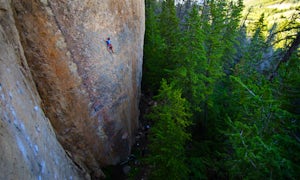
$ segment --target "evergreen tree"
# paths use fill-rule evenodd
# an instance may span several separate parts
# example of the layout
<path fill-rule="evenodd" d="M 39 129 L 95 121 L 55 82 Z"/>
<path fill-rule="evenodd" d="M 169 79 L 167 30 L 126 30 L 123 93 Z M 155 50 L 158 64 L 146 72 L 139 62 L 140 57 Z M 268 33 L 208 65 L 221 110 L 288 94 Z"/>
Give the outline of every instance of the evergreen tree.
<path fill-rule="evenodd" d="M 280 140 L 286 132 L 282 126 L 282 124 L 288 121 L 292 116 L 280 107 L 280 102 L 274 98 L 269 82 L 266 80 L 261 79 L 259 84 L 250 83 L 246 84 L 236 77 L 231 77 L 235 83 L 236 81 L 234 102 L 241 106 L 238 116 L 237 114 L 234 119 L 229 118 L 228 123 L 230 127 L 227 133 L 232 150 L 225 165 L 229 168 L 229 172 L 230 178 L 236 178 L 259 179 L 266 178 L 271 179 L 275 178 L 284 179 L 294 177 L 290 173 L 292 169 L 291 161 L 283 156 L 284 155 L 280 152 L 281 146 L 279 143 Z"/>
<path fill-rule="evenodd" d="M 154 92 L 159 88 L 162 78 L 166 78 L 164 73 L 165 65 L 165 58 L 164 54 L 166 47 L 165 43 L 160 35 L 160 29 L 158 25 L 158 18 L 154 13 L 157 1 L 153 0 L 146 0 L 146 28 L 144 41 L 143 74 L 143 88 L 150 90 Z"/>
<path fill-rule="evenodd" d="M 300 128 L 300 105 L 299 107 L 300 101 L 300 78 L 299 74 L 300 66 L 299 62 L 300 60 L 299 49 L 298 52 L 293 53 L 293 55 L 289 61 L 281 67 L 279 71 L 278 80 L 275 82 L 277 87 L 279 87 L 275 92 L 275 93 L 282 104 L 281 107 L 285 110 L 294 115 L 294 116 L 283 123 L 282 128 L 284 133 L 277 136 L 279 138 L 278 143 L 280 146 L 280 151 L 282 155 L 291 162 L 291 167 L 289 173 L 291 177 L 299 177 L 300 173 L 300 159 L 297 152 L 300 152 L 300 134 L 299 136 Z"/>
<path fill-rule="evenodd" d="M 266 50 L 267 47 L 265 34 L 267 29 L 266 30 L 265 19 L 264 14 L 262 14 L 259 20 L 255 23 L 256 25 L 256 29 L 254 30 L 254 34 L 252 38 L 251 39 L 250 43 L 248 46 L 247 51 L 245 54 L 245 59 L 250 61 L 244 65 L 247 65 L 246 69 L 256 71 L 256 69 L 252 67 L 258 67 L 260 63 L 261 63 L 263 59 L 263 55 Z M 249 75 L 254 72 L 247 71 Z M 244 77 L 247 78 L 247 76 Z"/>
<path fill-rule="evenodd" d="M 151 144 L 149 145 L 150 151 L 150 157 L 149 155 L 147 161 L 151 166 L 151 177 L 154 179 L 173 179 L 175 180 L 188 179 L 188 174 L 189 170 L 185 162 L 186 157 L 185 152 L 185 145 L 186 141 L 190 138 L 190 134 L 186 132 L 186 128 L 190 125 L 190 121 L 187 121 L 191 114 L 188 112 L 187 101 L 181 97 L 181 91 L 177 89 L 174 89 L 174 85 L 168 85 L 166 81 L 163 79 L 159 93 L 155 98 L 159 103 L 157 106 L 153 107 L 153 112 L 149 116 L 155 123 L 151 129 L 149 137 Z"/>
<path fill-rule="evenodd" d="M 166 0 L 162 1 L 162 9 L 159 18 L 159 24 L 161 36 L 165 42 L 166 46 L 164 53 L 164 57 L 163 64 L 165 68 L 165 71 L 161 73 L 166 73 L 171 70 L 171 71 L 174 70 L 176 63 L 177 65 L 178 60 L 178 56 L 180 53 L 177 49 L 178 45 L 180 45 L 179 42 L 180 37 L 179 24 L 179 20 L 177 16 L 176 15 L 176 11 L 175 4 L 174 0 Z M 167 79 L 171 78 L 168 75 L 166 79 Z"/>
<path fill-rule="evenodd" d="M 234 1 L 223 2 L 213 1 L 210 3 L 212 7 L 212 19 L 217 22 L 211 22 L 211 27 L 212 38 L 207 40 L 207 45 L 208 43 L 211 47 L 222 46 L 217 50 L 213 49 L 208 51 L 207 58 L 214 62 L 213 66 L 214 72 L 209 69 L 207 71 L 208 74 L 214 74 L 210 76 L 213 83 L 207 85 L 211 90 L 211 94 L 206 97 L 208 100 L 204 106 L 206 110 L 205 114 L 206 124 L 209 128 L 211 133 L 209 135 L 213 141 L 220 140 L 221 143 L 223 140 L 217 132 L 219 128 L 223 129 L 225 125 L 223 118 L 228 108 L 230 108 L 230 94 L 232 90 L 230 86 L 230 81 L 228 77 L 233 71 L 234 65 L 238 60 L 241 56 L 238 51 L 238 48 L 241 48 L 241 43 L 244 41 L 238 41 L 241 36 L 240 20 L 243 7 L 243 2 L 240 0 L 236 2 Z M 219 33 L 219 43 L 215 38 L 215 33 Z M 221 72 L 216 73 L 216 69 Z M 219 54 L 218 58 L 214 55 Z M 215 5 L 212 5 L 212 2 L 215 2 Z"/>
<path fill-rule="evenodd" d="M 279 80 L 277 81 L 279 89 L 276 93 L 277 93 L 280 99 L 283 103 L 282 104 L 283 108 L 290 112 L 290 113 L 295 114 L 299 119 L 300 115 L 300 108 L 299 104 L 300 100 L 300 73 L 299 75 L 300 66 L 299 62 L 300 58 L 300 53 L 299 55 L 300 50 L 298 50 L 298 52 L 293 53 L 293 55 L 289 61 L 280 69 L 279 74 Z"/>
<path fill-rule="evenodd" d="M 165 40 L 166 43 L 169 49 L 171 49 L 178 45 L 177 42 L 177 41 L 179 37 L 179 20 L 176 14 L 176 11 L 175 4 L 174 0 L 166 0 L 162 1 L 162 9 L 159 20 L 160 25 L 160 29 L 161 35 Z M 169 55 L 171 54 L 166 54 Z"/>
<path fill-rule="evenodd" d="M 247 53 L 239 63 L 237 67 L 235 76 L 232 76 L 232 83 L 231 104 L 237 104 L 233 112 L 228 111 L 228 123 L 229 127 L 226 134 L 229 139 L 227 147 L 232 150 L 228 154 L 224 154 L 227 160 L 224 162 L 226 167 L 228 167 L 229 177 L 233 179 L 239 178 L 254 179 L 259 179 L 266 178 L 271 179 L 275 178 L 282 179 L 292 179 L 296 177 L 299 169 L 298 160 L 294 160 L 283 150 L 292 145 L 296 151 L 300 147 L 296 140 L 288 135 L 294 131 L 295 123 L 291 123 L 294 116 L 283 108 L 282 103 L 275 95 L 274 92 L 278 92 L 279 85 L 270 83 L 264 75 L 259 73 L 257 69 L 259 63 L 263 58 L 263 56 L 269 46 L 264 35 L 265 34 L 263 16 L 261 16 L 254 34 L 248 47 Z"/>
<path fill-rule="evenodd" d="M 202 28 L 205 33 L 205 37 L 204 45 L 206 53 L 206 60 L 205 64 L 206 64 L 204 71 L 204 75 L 205 79 L 204 86 L 205 91 L 203 95 L 205 100 L 202 102 L 202 106 L 203 112 L 201 118 L 201 122 L 204 129 L 208 129 L 209 115 L 209 109 L 213 109 L 213 99 L 210 97 L 213 93 L 216 84 L 219 79 L 224 75 L 222 67 L 223 63 L 222 58 L 224 54 L 224 46 L 226 46 L 223 41 L 223 33 L 225 28 L 226 16 L 226 9 L 227 11 L 226 1 L 217 0 L 215 1 L 208 1 L 207 6 L 204 6 L 202 12 Z"/>
<path fill-rule="evenodd" d="M 298 153 L 300 149 L 299 110 L 300 95 L 298 90 L 300 86 L 299 69 L 299 48 L 299 29 L 297 23 L 291 23 L 292 39 L 287 46 L 276 50 L 273 45 L 278 41 L 275 24 L 268 34 L 264 13 L 255 24 L 249 37 L 246 33 L 246 23 L 240 29 L 239 22 L 243 5 L 242 0 L 234 1 L 211 0 L 203 2 L 203 6 L 193 6 L 179 32 L 179 23 L 175 10 L 174 0 L 162 1 L 158 24 L 156 24 L 155 15 L 147 15 L 152 32 L 152 36 L 146 30 L 145 49 L 149 54 L 145 53 L 145 64 L 149 85 L 153 89 L 157 88 L 160 78 L 166 78 L 170 83 L 162 82 L 159 94 L 156 99 L 160 102 L 158 106 L 154 107 L 149 118 L 153 119 L 155 123 L 151 130 L 150 141 L 151 154 L 148 159 L 154 179 L 265 179 L 296 179 L 299 175 L 300 169 Z M 272 82 L 260 71 L 261 64 L 265 62 L 279 62 L 272 71 L 278 72 Z M 190 136 L 186 129 L 192 118 L 198 125 L 187 150 L 184 145 Z M 287 56 L 288 60 L 279 56 L 283 51 Z"/>
<path fill-rule="evenodd" d="M 241 14 L 243 10 L 244 5 L 242 0 L 238 0 L 236 3 L 232 2 L 232 1 L 228 3 L 228 6 L 226 14 L 226 24 L 223 35 L 223 40 L 224 52 L 225 52 L 222 57 L 223 65 L 223 69 L 224 71 L 227 75 L 232 73 L 235 62 L 239 59 L 240 55 L 241 52 L 240 52 L 243 45 L 245 39 L 244 35 L 243 30 L 240 26 Z"/>
<path fill-rule="evenodd" d="M 179 62 L 177 62 L 176 67 L 172 73 L 172 80 L 178 88 L 183 88 L 183 96 L 189 101 L 192 106 L 192 109 L 194 113 L 200 110 L 199 107 L 200 104 L 204 99 L 203 95 L 205 94 L 204 83 L 206 78 L 204 76 L 205 71 L 204 70 L 207 65 L 206 62 L 206 56 L 204 48 L 204 33 L 201 28 L 201 24 L 199 12 L 199 8 L 195 5 L 194 5 L 184 25 L 184 29 L 182 32 L 182 41 L 177 48 L 180 53 Z"/>

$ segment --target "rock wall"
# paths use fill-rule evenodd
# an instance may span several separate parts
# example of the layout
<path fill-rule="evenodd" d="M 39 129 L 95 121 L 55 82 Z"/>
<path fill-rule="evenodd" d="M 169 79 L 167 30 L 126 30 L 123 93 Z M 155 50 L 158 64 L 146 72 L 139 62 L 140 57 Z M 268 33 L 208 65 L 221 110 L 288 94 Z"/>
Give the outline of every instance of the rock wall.
<path fill-rule="evenodd" d="M 17 28 L 14 34 L 19 34 L 20 38 L 15 40 L 19 47 L 24 49 L 24 55 L 15 64 L 19 63 L 17 69 L 10 69 L 21 74 L 13 80 L 4 80 L 1 74 L 1 87 L 8 87 L 4 82 L 16 83 L 11 87 L 17 93 L 22 85 L 27 88 L 37 86 L 38 94 L 33 90 L 27 91 L 35 93 L 25 99 L 19 98 L 16 107 L 23 106 L 34 110 L 27 116 L 30 129 L 28 133 L 45 132 L 45 138 L 55 137 L 47 120 L 48 117 L 58 139 L 65 151 L 80 168 L 89 172 L 93 178 L 98 178 L 103 175 L 100 168 L 107 165 L 116 164 L 127 157 L 130 152 L 135 132 L 138 126 L 138 120 L 139 112 L 138 108 L 142 71 L 142 67 L 144 24 L 144 0 L 138 0 L 45 0 L 14 0 L 8 1 L 0 0 L 1 4 L 5 3 L 12 6 L 11 19 L 15 21 Z M 12 113 L 10 107 L 5 105 L 14 102 L 7 102 L 11 95 L 7 92 L 1 100 L 1 123 L 9 120 L 4 112 Z M 110 36 L 115 53 L 109 53 L 104 40 Z M 30 156 L 34 157 L 35 143 L 30 143 L 26 138 L 19 134 L 33 151 Z M 26 77 L 28 82 L 21 84 L 22 76 L 29 76 L 31 71 L 33 82 Z M 5 73 L 10 78 L 11 74 L 1 62 L 1 73 Z M 52 152 L 52 148 L 60 148 L 59 143 L 49 145 L 47 150 Z M 69 173 L 66 171 L 65 175 L 76 174 L 71 162 Z M 24 120 L 20 120 L 20 128 L 27 127 L 27 124 L 21 125 Z M 0 15 L 5 14 L 7 10 L 3 8 Z M 13 67 L 8 60 L 0 59 Z M 43 170 L 44 166 L 42 162 L 38 167 Z M 35 125 L 36 121 L 43 123 L 38 126 Z M 20 151 L 16 143 L 15 151 Z M 41 138 L 41 143 L 48 142 Z M 46 129 L 50 129 L 48 137 Z M 39 113 L 40 118 L 33 114 Z M 4 138 L 1 146 L 6 143 Z M 3 162 L 15 157 L 12 156 Z M 69 163 L 69 159 L 63 162 Z"/>
<path fill-rule="evenodd" d="M 0 179 L 5 179 L 9 180 L 14 179 L 80 179 L 89 178 L 88 176 L 84 177 L 81 170 L 74 164 L 66 154 L 64 150 L 57 140 L 53 129 L 41 108 L 41 100 L 34 85 L 32 77 L 26 61 L 15 24 L 10 4 L 10 1 L 5 1 L 1 0 L 0 3 L 0 91 Z"/>

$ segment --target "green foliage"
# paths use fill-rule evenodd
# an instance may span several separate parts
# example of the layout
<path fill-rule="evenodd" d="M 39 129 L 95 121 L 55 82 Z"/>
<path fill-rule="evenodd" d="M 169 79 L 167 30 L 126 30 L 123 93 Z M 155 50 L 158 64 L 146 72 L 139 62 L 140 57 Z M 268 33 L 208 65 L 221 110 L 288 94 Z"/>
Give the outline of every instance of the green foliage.
<path fill-rule="evenodd" d="M 300 90 L 299 92 L 300 86 L 300 73 L 299 75 L 300 70 L 300 66 L 299 62 L 300 56 L 300 51 L 298 50 L 291 58 L 283 67 L 279 72 L 281 78 L 280 81 L 277 81 L 279 88 L 277 92 L 280 99 L 283 104 L 283 108 L 294 114 L 298 116 L 298 119 L 300 116 L 300 108 L 299 104 L 300 100 Z"/>
<path fill-rule="evenodd" d="M 300 167 L 300 159 L 297 152 L 300 152 L 300 140 L 299 136 L 300 128 L 300 105 L 299 107 L 300 99 L 300 79 L 299 74 L 300 66 L 299 62 L 300 58 L 299 49 L 298 52 L 295 52 L 289 61 L 280 69 L 279 74 L 280 80 L 276 82 L 278 89 L 275 93 L 282 104 L 282 108 L 294 115 L 294 117 L 284 122 L 284 133 L 279 134 L 276 136 L 280 145 L 280 153 L 287 159 L 291 161 L 291 167 L 289 173 L 291 177 L 298 175 L 299 177 Z"/>
<path fill-rule="evenodd" d="M 295 179 L 298 175 L 299 165 L 299 160 L 294 160 L 295 152 L 299 151 L 299 142 L 297 142 L 297 137 L 295 133 L 299 131 L 299 124 L 295 123 L 295 115 L 291 114 L 287 107 L 283 104 L 290 104 L 287 97 L 281 98 L 277 95 L 282 92 L 281 88 L 287 85 L 294 89 L 297 83 L 293 84 L 290 80 L 297 82 L 298 75 L 294 74 L 297 70 L 290 67 L 288 71 L 282 72 L 281 77 L 285 79 L 271 83 L 265 78 L 265 76 L 257 71 L 260 64 L 265 61 L 264 57 L 271 47 L 272 37 L 265 36 L 267 30 L 264 21 L 264 16 L 261 16 L 255 27 L 253 35 L 249 44 L 245 47 L 244 54 L 236 67 L 235 76 L 231 77 L 232 82 L 230 85 L 232 88 L 230 104 L 234 104 L 235 108 L 231 108 L 226 113 L 228 117 L 227 122 L 228 128 L 225 133 L 229 139 L 226 146 L 233 150 L 222 155 L 228 160 L 223 163 L 228 167 L 229 177 L 233 179 L 239 178 L 254 179 L 260 179 L 264 178 L 273 179 Z M 289 147 L 294 149 L 288 152 Z M 268 61 L 273 60 L 269 57 Z M 291 134 L 294 134 L 293 138 Z"/>
<path fill-rule="evenodd" d="M 281 179 L 294 177 L 296 174 L 290 174 L 294 169 L 291 159 L 287 159 L 285 155 L 281 153 L 281 149 L 284 148 L 279 142 L 278 137 L 282 138 L 288 131 L 282 128 L 282 124 L 288 124 L 289 120 L 292 116 L 280 107 L 280 102 L 275 99 L 274 98 L 270 90 L 268 82 L 261 81 L 260 86 L 250 83 L 247 85 L 238 78 L 236 76 L 231 78 L 237 83 L 236 92 L 238 92 L 238 96 L 233 97 L 235 102 L 241 106 L 242 106 L 243 110 L 239 111 L 239 115 L 234 119 L 228 118 L 229 129 L 226 134 L 229 136 L 229 142 L 232 146 L 233 152 L 229 155 L 230 160 L 225 163 L 229 167 L 230 177 L 234 179 L 239 178 L 257 179 L 266 178 L 270 179 L 277 178 Z M 291 139 L 286 135 L 285 140 Z"/>
<path fill-rule="evenodd" d="M 166 52 L 170 53 L 169 49 L 170 50 L 173 48 L 177 46 L 177 41 L 179 37 L 179 20 L 176 15 L 176 10 L 174 0 L 166 0 L 162 2 L 162 11 L 160 14 L 159 22 L 161 35 L 165 40 L 166 44 L 167 44 L 168 48 Z M 172 54 L 168 54 L 166 55 L 170 55 Z"/>
<path fill-rule="evenodd" d="M 149 89 L 153 91 L 157 90 L 159 88 L 161 79 L 166 77 L 164 76 L 166 76 L 164 72 L 165 65 L 164 58 L 164 52 L 166 48 L 164 41 L 160 35 L 160 30 L 158 26 L 157 20 L 158 20 L 157 16 L 155 15 L 153 7 L 155 7 L 155 1 L 151 0 L 147 1 L 146 16 L 146 29 L 144 43 L 144 52 L 143 81 L 142 81 L 144 89 Z"/>
<path fill-rule="evenodd" d="M 241 62 L 238 65 L 237 69 L 245 74 L 241 77 L 247 79 L 257 73 L 257 69 L 260 64 L 263 60 L 263 57 L 264 53 L 268 47 L 267 43 L 266 42 L 266 38 L 264 34 L 266 30 L 264 19 L 264 15 L 263 13 L 261 17 L 256 23 L 256 29 L 254 29 L 255 33 L 254 34 L 250 39 L 250 42 L 245 46 L 243 54 L 241 58 Z"/>
<path fill-rule="evenodd" d="M 190 177 L 193 179 L 203 179 L 203 180 L 207 179 L 205 172 L 206 168 L 205 164 L 203 163 L 205 160 L 199 157 L 191 157 L 190 159 L 189 157 L 190 173 Z"/>
<path fill-rule="evenodd" d="M 209 120 L 208 112 L 213 108 L 214 104 L 214 99 L 212 99 L 215 88 L 221 78 L 225 75 L 223 67 L 230 66 L 233 62 L 233 58 L 237 52 L 234 49 L 234 47 L 237 43 L 238 27 L 240 16 L 242 9 L 243 5 L 241 1 L 239 1 L 236 3 L 228 3 L 225 1 L 218 0 L 214 1 L 209 1 L 207 6 L 202 7 L 201 19 L 202 25 L 201 27 L 205 33 L 204 48 L 205 46 L 206 63 L 200 68 L 205 68 L 203 74 L 205 78 L 204 84 L 205 90 L 203 94 L 204 98 L 203 107 L 203 114 L 202 118 L 205 126 Z"/>
<path fill-rule="evenodd" d="M 231 73 L 233 65 L 237 55 L 237 53 L 242 47 L 244 42 L 240 42 L 239 39 L 241 34 L 239 25 L 240 23 L 241 15 L 244 5 L 243 7 L 243 2 L 244 1 L 240 0 L 236 3 L 230 2 L 228 6 L 226 17 L 226 25 L 224 31 L 223 40 L 224 48 L 224 52 L 222 57 L 223 65 L 223 69 L 226 74 L 227 74 Z"/>
<path fill-rule="evenodd" d="M 192 6 L 183 24 L 179 24 L 173 0 L 161 1 L 161 10 L 156 17 L 155 13 L 147 13 L 147 29 L 145 39 L 145 73 L 147 85 L 154 91 L 158 89 L 160 80 L 165 77 L 170 84 L 163 81 L 156 99 L 159 103 L 148 117 L 156 123 L 151 130 L 150 145 L 151 155 L 147 160 L 151 167 L 153 179 L 266 179 L 296 179 L 300 173 L 300 160 L 297 155 L 300 150 L 300 131 L 299 126 L 300 104 L 299 50 L 280 67 L 275 80 L 271 82 L 267 78 L 288 48 L 291 41 L 295 40 L 295 35 L 299 30 L 299 22 L 294 19 L 287 21 L 285 27 L 274 25 L 270 28 L 268 12 L 252 21 L 251 27 L 246 23 L 240 23 L 241 13 L 243 9 L 243 1 L 225 1 L 219 0 L 205 1 L 205 6 Z M 284 38 L 280 31 L 292 35 L 280 49 L 276 49 L 278 42 L 278 38 Z M 187 128 L 192 120 L 196 125 L 188 129 L 192 132 L 192 137 L 187 132 Z M 191 141 L 188 146 L 184 146 L 187 140 Z M 274 5 L 269 1 L 269 5 Z"/>
<path fill-rule="evenodd" d="M 159 94 L 154 98 L 160 103 L 152 109 L 154 110 L 149 116 L 155 123 L 151 129 L 150 140 L 150 150 L 151 156 L 146 160 L 151 166 L 151 177 L 154 179 L 187 179 L 189 170 L 185 162 L 185 145 L 186 141 L 190 138 L 190 134 L 186 132 L 186 128 L 191 124 L 188 120 L 190 116 L 187 105 L 187 101 L 181 97 L 181 90 L 174 89 L 173 85 L 168 85 L 166 81 L 163 79 Z"/>
<path fill-rule="evenodd" d="M 201 28 L 201 24 L 200 19 L 198 8 L 194 6 L 189 15 L 184 26 L 183 34 L 180 45 L 178 48 L 179 53 L 178 62 L 175 69 L 170 73 L 173 81 L 177 87 L 183 87 L 183 95 L 190 103 L 194 105 L 192 108 L 195 111 L 199 110 L 198 107 L 199 103 L 204 100 L 205 88 L 205 84 L 206 77 L 203 75 L 207 66 L 205 52 L 203 44 L 204 40 L 204 33 Z"/>
<path fill-rule="evenodd" d="M 275 138 L 270 141 L 265 140 L 259 132 L 259 130 L 255 124 L 251 125 L 238 121 L 233 122 L 229 121 L 232 128 L 229 138 L 230 142 L 233 146 L 233 155 L 230 156 L 230 161 L 227 161 L 226 164 L 229 168 L 230 179 L 240 178 L 255 179 L 263 179 L 265 178 L 270 179 L 277 178 L 282 179 L 288 175 L 283 173 L 281 169 L 285 168 L 289 168 L 289 164 L 288 160 L 280 156 L 276 142 Z"/>
<path fill-rule="evenodd" d="M 163 60 L 165 71 L 169 71 L 174 69 L 178 60 L 177 58 L 179 53 L 180 53 L 177 48 L 179 44 L 180 35 L 179 24 L 179 20 L 177 16 L 176 15 L 176 10 L 174 2 L 174 0 L 164 0 L 166 1 L 162 1 L 162 9 L 160 14 L 159 15 L 159 24 L 161 37 L 162 37 L 166 45 L 166 47 L 163 53 L 164 53 L 164 60 Z M 167 72 L 166 80 L 170 78 L 170 76 Z"/>

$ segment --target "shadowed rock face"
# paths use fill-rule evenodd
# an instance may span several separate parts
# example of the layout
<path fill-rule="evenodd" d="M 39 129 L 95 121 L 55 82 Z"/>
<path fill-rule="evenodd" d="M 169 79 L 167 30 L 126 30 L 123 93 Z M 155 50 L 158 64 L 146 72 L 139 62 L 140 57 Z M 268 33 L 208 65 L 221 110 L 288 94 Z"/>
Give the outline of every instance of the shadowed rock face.
<path fill-rule="evenodd" d="M 43 111 L 51 122 L 59 141 L 75 163 L 83 169 L 87 169 L 95 177 L 100 177 L 102 173 L 100 167 L 117 163 L 121 160 L 125 159 L 130 152 L 134 133 L 137 128 L 139 111 L 138 107 L 142 69 L 142 61 L 144 26 L 144 0 L 55 0 L 12 0 L 6 4 L 11 4 L 13 11 L 11 18 L 17 26 L 14 36 L 20 35 L 20 39 L 13 40 L 24 50 L 25 57 L 20 62 L 15 62 L 20 68 L 10 70 L 17 71 L 20 75 L 11 80 L 20 83 L 24 75 L 20 69 L 25 69 L 25 75 L 32 73 L 34 84 L 30 78 L 27 82 L 32 86 L 36 85 L 39 93 L 21 100 L 21 104 L 24 100 L 26 108 L 32 108 L 37 107 L 38 111 L 33 108 L 32 113 L 39 113 L 45 123 L 39 125 L 43 132 L 46 127 L 51 128 L 43 115 Z M 4 112 L 10 110 L 6 103 L 12 103 L 7 100 L 10 96 L 6 92 L 5 99 L 1 99 L 1 122 L 10 119 Z M 115 53 L 110 53 L 106 46 L 105 41 L 106 37 L 110 37 Z M 1 72 L 8 76 L 10 72 L 4 66 L 1 58 Z M 59 148 L 59 144 L 49 144 L 48 150 Z M 27 116 L 32 121 L 41 121 L 35 117 Z M 4 36 L 10 37 L 10 31 L 5 31 Z M 20 85 L 11 86 L 16 92 Z M 42 107 L 39 107 L 39 100 L 35 100 L 40 96 Z M 31 133 L 37 129 L 32 125 L 33 131 L 27 131 Z M 1 16 L 7 11 L 0 10 Z M 34 150 L 34 144 L 29 144 Z M 1 82 L 1 86 L 8 86 Z M 25 83 L 24 88 L 30 86 Z M 51 132 L 49 137 L 54 136 Z M 25 67 L 24 63 L 29 63 Z M 9 85 L 10 80 L 6 80 Z"/>
<path fill-rule="evenodd" d="M 54 131 L 40 106 L 41 100 L 36 89 L 21 46 L 13 15 L 9 1 L 0 1 L 0 93 L 0 179 L 79 179 L 85 178 L 79 171 L 76 165 L 69 159 L 61 145 L 57 141 Z"/>

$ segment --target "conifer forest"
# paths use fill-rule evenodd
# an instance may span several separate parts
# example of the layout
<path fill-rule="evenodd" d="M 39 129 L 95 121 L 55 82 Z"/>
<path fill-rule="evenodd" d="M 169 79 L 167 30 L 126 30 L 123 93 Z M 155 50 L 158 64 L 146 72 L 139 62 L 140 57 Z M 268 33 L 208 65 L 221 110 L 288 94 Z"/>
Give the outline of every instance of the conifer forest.
<path fill-rule="evenodd" d="M 146 24 L 142 88 L 143 93 L 155 102 L 145 117 L 151 124 L 148 136 L 148 153 L 142 160 L 150 170 L 150 179 L 168 179 L 172 180 L 199 179 L 299 179 L 300 175 L 300 49 L 300 2 L 296 0 L 206 0 L 200 1 L 186 0 L 178 3 L 173 0 L 146 0 Z"/>

